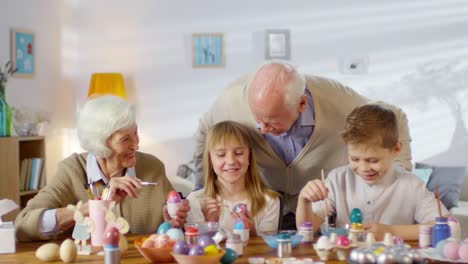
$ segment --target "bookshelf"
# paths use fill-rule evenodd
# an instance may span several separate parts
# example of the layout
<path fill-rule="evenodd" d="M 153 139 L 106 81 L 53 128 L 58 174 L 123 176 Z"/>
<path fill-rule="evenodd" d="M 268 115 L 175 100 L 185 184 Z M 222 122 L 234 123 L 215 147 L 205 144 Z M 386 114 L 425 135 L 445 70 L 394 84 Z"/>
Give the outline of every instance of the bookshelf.
<path fill-rule="evenodd" d="M 26 159 L 40 158 L 45 165 L 45 141 L 44 137 L 0 137 L 0 199 L 10 199 L 16 202 L 22 208 L 24 208 L 28 200 L 32 198 L 40 190 L 22 190 L 20 173 L 22 161 Z M 20 210 L 16 210 L 1 218 L 5 221 L 13 221 Z M 45 175 L 43 174 L 44 179 L 45 181 Z"/>

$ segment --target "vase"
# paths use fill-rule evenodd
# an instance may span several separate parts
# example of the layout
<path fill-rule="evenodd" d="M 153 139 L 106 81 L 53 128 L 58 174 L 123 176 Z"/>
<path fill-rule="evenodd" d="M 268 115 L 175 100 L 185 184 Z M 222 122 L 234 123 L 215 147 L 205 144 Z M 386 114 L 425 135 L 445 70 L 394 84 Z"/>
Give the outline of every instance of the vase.
<path fill-rule="evenodd" d="M 11 110 L 7 102 L 6 101 L 5 94 L 1 92 L 0 97 L 0 137 L 8 137 L 10 136 L 11 126 Z"/>

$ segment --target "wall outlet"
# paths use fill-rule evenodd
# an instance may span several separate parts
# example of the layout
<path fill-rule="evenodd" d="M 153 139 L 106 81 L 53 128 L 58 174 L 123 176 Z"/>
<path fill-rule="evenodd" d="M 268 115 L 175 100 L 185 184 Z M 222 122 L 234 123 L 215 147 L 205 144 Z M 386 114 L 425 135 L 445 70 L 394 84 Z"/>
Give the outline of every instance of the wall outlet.
<path fill-rule="evenodd" d="M 351 56 L 349 57 L 343 57 L 339 58 L 338 63 L 338 67 L 340 72 L 344 74 L 366 74 L 368 73 L 369 61 L 369 56 Z"/>

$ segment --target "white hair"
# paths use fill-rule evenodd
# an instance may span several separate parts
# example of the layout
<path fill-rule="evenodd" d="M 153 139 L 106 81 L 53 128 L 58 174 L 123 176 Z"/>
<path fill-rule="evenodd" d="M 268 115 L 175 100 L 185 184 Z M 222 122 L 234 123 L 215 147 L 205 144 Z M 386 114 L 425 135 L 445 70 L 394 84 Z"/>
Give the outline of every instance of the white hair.
<path fill-rule="evenodd" d="M 78 136 L 82 148 L 89 152 L 94 154 L 98 158 L 107 158 L 113 153 L 107 146 L 107 139 L 115 132 L 121 129 L 129 127 L 136 123 L 135 111 L 133 107 L 126 101 L 119 97 L 110 95 L 105 95 L 91 99 L 87 101 L 80 113 L 78 124 Z"/>
<path fill-rule="evenodd" d="M 300 74 L 294 66 L 283 61 L 277 60 L 272 60 L 265 62 L 257 68 L 254 76 L 266 66 L 276 65 L 281 66 L 282 70 L 276 78 L 281 81 L 289 79 L 284 88 L 285 98 L 285 105 L 289 108 L 295 108 L 298 104 L 302 95 L 304 95 L 306 83 L 305 78 L 302 74 Z M 250 89 L 251 83 L 254 78 L 253 76 L 248 85 L 249 90 Z"/>

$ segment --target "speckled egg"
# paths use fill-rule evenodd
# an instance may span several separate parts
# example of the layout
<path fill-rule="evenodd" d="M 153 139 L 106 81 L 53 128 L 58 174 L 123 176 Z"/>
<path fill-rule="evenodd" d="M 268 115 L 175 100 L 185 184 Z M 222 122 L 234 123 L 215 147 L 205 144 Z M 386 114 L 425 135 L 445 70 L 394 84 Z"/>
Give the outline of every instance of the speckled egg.
<path fill-rule="evenodd" d="M 348 247 L 350 244 L 350 242 L 347 236 L 343 235 L 339 235 L 336 239 L 336 242 L 335 242 L 337 246 L 346 247 Z"/>
<path fill-rule="evenodd" d="M 460 258 L 463 262 L 468 262 L 468 241 L 466 240 L 460 244 L 460 245 L 458 253 Z"/>
<path fill-rule="evenodd" d="M 327 250 L 331 248 L 331 244 L 329 238 L 326 236 L 322 236 L 317 240 L 316 247 L 317 249 L 322 250 Z"/>
<path fill-rule="evenodd" d="M 247 211 L 247 205 L 243 203 L 239 203 L 235 205 L 232 210 L 233 213 L 237 213 L 239 215 L 244 215 Z"/>
<path fill-rule="evenodd" d="M 442 255 L 443 256 L 451 260 L 455 260 L 459 259 L 459 255 L 458 250 L 459 252 L 459 246 L 458 242 L 454 241 L 449 241 L 443 246 Z"/>
<path fill-rule="evenodd" d="M 190 248 L 187 242 L 182 240 L 183 241 L 176 241 L 176 242 L 173 247 L 173 252 L 177 254 L 181 254 L 186 255 L 189 253 Z"/>
<path fill-rule="evenodd" d="M 198 245 L 204 248 L 210 245 L 214 245 L 215 244 L 214 240 L 209 236 L 207 235 L 203 235 L 198 238 Z"/>
<path fill-rule="evenodd" d="M 200 256 L 205 254 L 204 248 L 198 245 L 195 245 L 191 247 L 189 251 L 188 255 L 193 256 Z"/>
<path fill-rule="evenodd" d="M 172 228 L 172 227 L 168 222 L 164 222 L 162 223 L 161 223 L 157 230 L 157 234 L 166 234 L 168 230 Z"/>
<path fill-rule="evenodd" d="M 164 233 L 169 236 L 170 239 L 178 241 L 184 240 L 184 234 L 181 229 L 176 228 L 172 228 L 166 231 L 168 232 Z"/>

